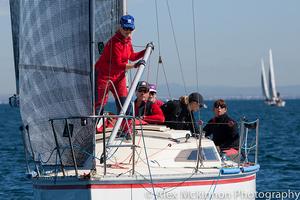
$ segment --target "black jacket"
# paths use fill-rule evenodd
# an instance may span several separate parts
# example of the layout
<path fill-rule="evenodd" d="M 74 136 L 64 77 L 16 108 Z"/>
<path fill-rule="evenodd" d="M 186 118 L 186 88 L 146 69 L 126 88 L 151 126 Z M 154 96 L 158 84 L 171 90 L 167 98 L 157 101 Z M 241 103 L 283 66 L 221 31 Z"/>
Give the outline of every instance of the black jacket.
<path fill-rule="evenodd" d="M 203 129 L 206 133 L 205 132 L 205 136 L 209 136 L 211 135 L 213 136 L 213 140 L 216 146 L 219 146 L 221 150 L 225 150 L 231 148 L 233 148 L 238 149 L 239 143 L 239 138 L 238 127 L 237 123 L 226 114 L 225 114 L 218 117 L 213 117 Z"/>
<path fill-rule="evenodd" d="M 194 133 L 199 134 L 199 127 L 195 121 L 195 119 L 193 113 L 188 110 L 187 105 L 182 103 L 178 100 L 172 100 L 162 105 L 161 109 L 163 110 L 165 117 L 165 122 L 166 126 L 176 130 L 190 130 L 192 134 Z"/>

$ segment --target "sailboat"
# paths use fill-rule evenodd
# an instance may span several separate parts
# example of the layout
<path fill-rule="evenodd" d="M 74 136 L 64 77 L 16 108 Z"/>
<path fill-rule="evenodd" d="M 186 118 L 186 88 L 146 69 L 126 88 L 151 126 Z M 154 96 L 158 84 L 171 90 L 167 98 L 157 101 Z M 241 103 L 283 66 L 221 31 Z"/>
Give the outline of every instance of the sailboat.
<path fill-rule="evenodd" d="M 268 105 L 280 107 L 284 107 L 286 102 L 285 101 L 281 99 L 280 94 L 276 89 L 275 80 L 274 66 L 273 61 L 272 51 L 270 48 L 269 53 L 269 84 L 268 84 L 265 71 L 263 58 L 261 61 L 261 68 L 262 66 L 261 75 L 261 80 L 263 95 L 265 98 L 265 103 Z"/>
<path fill-rule="evenodd" d="M 22 133 L 27 165 L 27 175 L 32 179 L 35 200 L 56 200 L 79 199 L 83 200 L 106 199 L 114 200 L 119 199 L 189 199 L 196 198 L 219 199 L 223 197 L 230 199 L 255 199 L 256 185 L 256 174 L 259 170 L 258 157 L 258 133 L 259 121 L 241 122 L 241 134 L 239 154 L 236 160 L 231 160 L 220 154 L 212 140 L 202 137 L 192 137 L 191 131 L 170 129 L 163 125 L 139 125 L 133 120 L 133 131 L 132 140 L 126 141 L 122 138 L 116 138 L 121 121 L 128 118 L 134 120 L 135 116 L 126 116 L 125 111 L 130 103 L 139 80 L 146 64 L 142 64 L 138 69 L 130 87 L 128 96 L 119 115 L 94 115 L 94 62 L 98 54 L 97 47 L 106 42 L 116 30 L 120 16 L 126 14 L 126 1 L 100 0 L 63 1 L 59 0 L 25 1 L 11 0 L 10 4 L 13 10 L 17 10 L 14 23 L 19 27 L 18 37 L 19 60 L 18 64 L 20 95 L 20 110 L 23 124 Z M 105 127 L 105 119 L 118 118 L 113 128 Z M 147 62 L 153 50 L 150 42 L 143 59 Z M 102 132 L 96 133 L 96 123 L 100 120 L 104 120 Z M 254 146 L 248 146 L 247 139 L 254 141 Z"/>

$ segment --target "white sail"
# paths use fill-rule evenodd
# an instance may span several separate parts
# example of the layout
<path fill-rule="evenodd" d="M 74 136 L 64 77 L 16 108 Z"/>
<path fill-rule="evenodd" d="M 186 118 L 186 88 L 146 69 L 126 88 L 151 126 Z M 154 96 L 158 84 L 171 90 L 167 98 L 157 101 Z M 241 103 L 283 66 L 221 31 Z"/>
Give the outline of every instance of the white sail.
<path fill-rule="evenodd" d="M 270 66 L 269 71 L 269 85 L 271 93 L 271 95 L 272 99 L 276 99 L 277 98 L 277 94 L 275 82 L 274 66 L 273 61 L 272 51 L 270 48 L 269 53 L 269 62 Z"/>
<path fill-rule="evenodd" d="M 266 76 L 264 65 L 264 62 L 262 58 L 261 60 L 261 67 L 262 67 L 261 71 L 262 69 L 261 74 L 261 80 L 263 95 L 266 99 L 270 99 L 270 95 L 268 86 Z"/>

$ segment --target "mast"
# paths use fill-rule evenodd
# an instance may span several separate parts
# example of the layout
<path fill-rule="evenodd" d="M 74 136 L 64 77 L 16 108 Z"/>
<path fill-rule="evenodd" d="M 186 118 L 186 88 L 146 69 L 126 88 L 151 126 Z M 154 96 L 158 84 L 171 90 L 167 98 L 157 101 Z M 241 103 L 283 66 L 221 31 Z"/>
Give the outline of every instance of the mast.
<path fill-rule="evenodd" d="M 123 117 L 121 116 L 125 116 L 127 110 L 131 100 L 135 92 L 138 82 L 140 79 L 145 68 L 145 65 L 142 64 L 138 69 L 138 70 L 134 78 L 124 104 L 121 111 L 120 112 L 119 117 L 112 131 L 111 135 L 109 139 L 108 144 L 111 144 L 114 140 L 116 136 L 122 121 L 123 121 Z M 148 43 L 147 46 L 143 59 L 147 63 L 148 58 L 149 58 L 151 53 L 153 50 L 153 45 L 152 43 Z"/>
<path fill-rule="evenodd" d="M 127 14 L 127 0 L 122 0 L 122 7 L 123 13 L 122 11 L 123 15 L 125 15 Z"/>
<path fill-rule="evenodd" d="M 270 95 L 269 90 L 267 83 L 265 70 L 264 66 L 264 62 L 262 58 L 261 61 L 261 80 L 263 95 L 265 98 L 269 100 L 270 99 Z"/>
<path fill-rule="evenodd" d="M 277 94 L 275 82 L 274 66 L 273 61 L 272 51 L 270 48 L 269 53 L 269 62 L 270 66 L 269 71 L 269 81 L 272 98 L 272 99 L 276 99 L 277 98 Z"/>
<path fill-rule="evenodd" d="M 89 20 L 90 24 L 89 28 L 90 26 L 90 64 L 92 75 L 91 79 L 92 83 L 92 114 L 95 115 L 95 66 L 94 68 L 95 60 L 95 29 L 94 31 L 95 23 L 95 16 L 94 12 L 95 6 L 95 0 L 91 0 L 90 3 L 90 10 L 89 14 L 90 19 Z"/>

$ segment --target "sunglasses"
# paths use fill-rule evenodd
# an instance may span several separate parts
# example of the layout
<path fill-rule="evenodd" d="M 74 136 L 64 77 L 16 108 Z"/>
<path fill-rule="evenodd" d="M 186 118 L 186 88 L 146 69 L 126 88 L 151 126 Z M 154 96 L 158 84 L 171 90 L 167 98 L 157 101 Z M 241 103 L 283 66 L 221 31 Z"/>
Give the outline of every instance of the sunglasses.
<path fill-rule="evenodd" d="M 155 93 L 157 92 L 151 92 L 148 94 L 153 95 L 157 94 Z"/>
<path fill-rule="evenodd" d="M 145 89 L 138 89 L 138 92 L 142 93 L 140 92 L 147 93 L 148 93 L 149 90 Z"/>
<path fill-rule="evenodd" d="M 222 104 L 221 104 L 214 105 L 214 108 L 219 108 L 219 107 L 223 109 L 224 108 L 226 108 L 226 105 Z"/>

